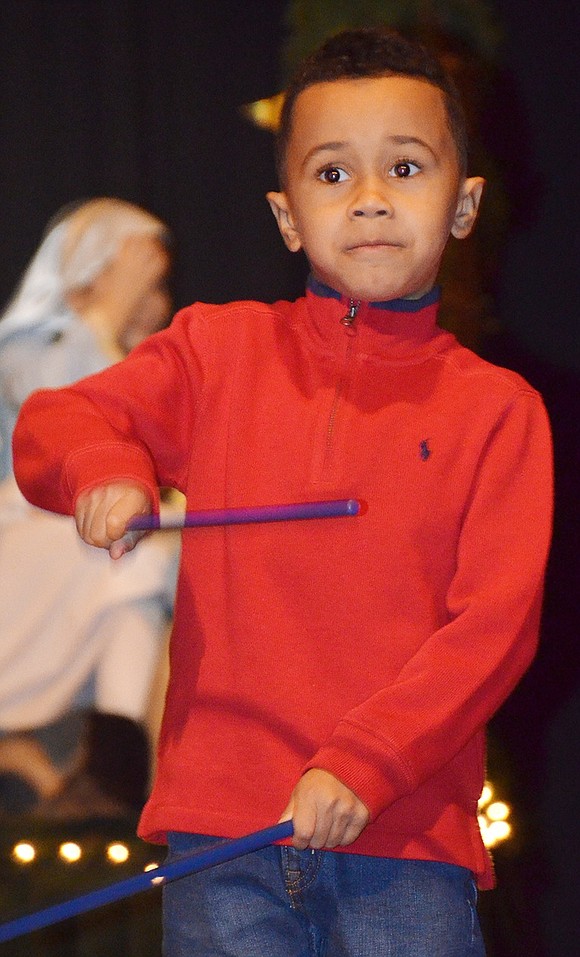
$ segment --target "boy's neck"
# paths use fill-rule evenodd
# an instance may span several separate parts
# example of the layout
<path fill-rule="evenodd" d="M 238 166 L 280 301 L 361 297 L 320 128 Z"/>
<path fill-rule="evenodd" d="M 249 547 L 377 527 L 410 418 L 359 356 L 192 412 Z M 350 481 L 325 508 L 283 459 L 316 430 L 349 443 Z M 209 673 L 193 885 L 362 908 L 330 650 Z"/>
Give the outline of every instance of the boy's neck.
<path fill-rule="evenodd" d="M 368 303 L 372 306 L 404 311 L 413 311 L 438 301 L 441 293 L 439 285 L 435 285 L 429 292 L 421 295 L 411 295 L 395 299 Z M 323 297 L 336 299 L 348 303 L 350 298 L 342 294 L 320 281 L 311 273 L 308 278 L 307 287 L 313 292 Z"/>

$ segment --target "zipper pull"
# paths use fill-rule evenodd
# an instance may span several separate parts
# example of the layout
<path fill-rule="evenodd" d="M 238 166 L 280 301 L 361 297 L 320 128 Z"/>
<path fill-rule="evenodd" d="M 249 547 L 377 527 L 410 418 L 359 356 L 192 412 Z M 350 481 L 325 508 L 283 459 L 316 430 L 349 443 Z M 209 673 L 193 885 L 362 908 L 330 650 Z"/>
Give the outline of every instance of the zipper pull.
<path fill-rule="evenodd" d="M 355 321 L 360 305 L 360 300 L 356 301 L 351 298 L 348 310 L 344 317 L 340 321 L 342 325 L 346 327 L 347 331 L 350 330 L 354 333 L 353 325 Z"/>

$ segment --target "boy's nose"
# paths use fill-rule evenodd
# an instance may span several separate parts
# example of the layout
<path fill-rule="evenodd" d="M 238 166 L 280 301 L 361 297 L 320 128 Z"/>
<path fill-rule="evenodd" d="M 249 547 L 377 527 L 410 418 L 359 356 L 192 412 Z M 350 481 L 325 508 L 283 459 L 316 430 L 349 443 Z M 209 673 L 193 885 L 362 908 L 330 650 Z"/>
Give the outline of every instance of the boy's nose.
<path fill-rule="evenodd" d="M 370 217 L 375 216 L 383 216 L 390 215 L 388 209 L 384 206 L 379 205 L 375 208 L 366 206 L 354 209 L 351 215 L 359 217 L 364 216 Z"/>
<path fill-rule="evenodd" d="M 352 217 L 363 217 L 392 216 L 392 207 L 383 189 L 379 189 L 376 185 L 369 185 L 361 189 L 351 204 L 350 213 Z"/>

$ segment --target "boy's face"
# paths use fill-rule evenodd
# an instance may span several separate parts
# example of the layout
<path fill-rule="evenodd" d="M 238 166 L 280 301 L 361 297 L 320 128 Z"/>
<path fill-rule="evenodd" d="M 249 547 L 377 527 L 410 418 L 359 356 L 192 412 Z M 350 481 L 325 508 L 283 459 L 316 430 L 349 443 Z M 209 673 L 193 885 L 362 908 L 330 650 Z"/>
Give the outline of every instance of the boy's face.
<path fill-rule="evenodd" d="M 462 239 L 473 227 L 484 182 L 481 178 L 464 179 L 460 174 L 456 148 L 447 121 L 442 91 L 423 80 L 398 76 L 318 83 L 301 92 L 296 100 L 287 155 L 287 179 L 285 191 L 267 195 L 287 247 L 294 252 L 303 247 L 316 278 L 346 296 L 367 301 L 379 301 L 423 295 L 434 286 L 444 248 L 451 233 Z"/>

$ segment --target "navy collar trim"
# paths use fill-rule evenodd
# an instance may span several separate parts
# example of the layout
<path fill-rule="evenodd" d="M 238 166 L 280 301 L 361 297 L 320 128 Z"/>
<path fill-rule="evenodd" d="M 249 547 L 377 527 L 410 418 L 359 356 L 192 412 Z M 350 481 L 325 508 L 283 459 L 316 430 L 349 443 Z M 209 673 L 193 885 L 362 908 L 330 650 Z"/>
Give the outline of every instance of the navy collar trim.
<path fill-rule="evenodd" d="M 388 301 L 374 302 L 370 303 L 371 307 L 390 311 L 414 313 L 439 301 L 441 294 L 440 286 L 437 285 L 422 297 L 418 299 L 396 299 Z M 340 301 L 345 298 L 337 291 L 319 281 L 311 274 L 308 279 L 307 288 L 316 295 L 325 298 L 332 298 Z"/>

